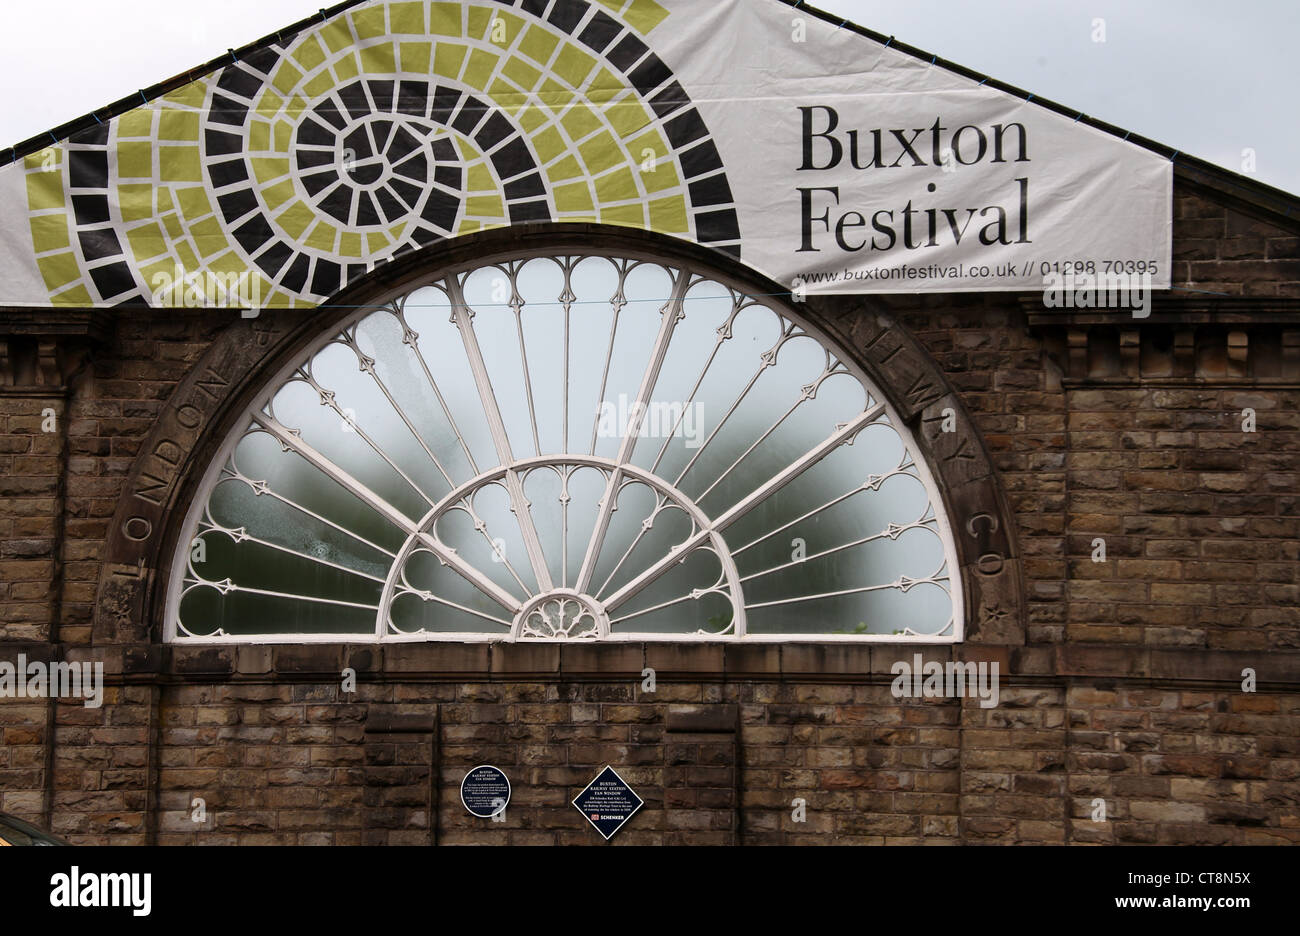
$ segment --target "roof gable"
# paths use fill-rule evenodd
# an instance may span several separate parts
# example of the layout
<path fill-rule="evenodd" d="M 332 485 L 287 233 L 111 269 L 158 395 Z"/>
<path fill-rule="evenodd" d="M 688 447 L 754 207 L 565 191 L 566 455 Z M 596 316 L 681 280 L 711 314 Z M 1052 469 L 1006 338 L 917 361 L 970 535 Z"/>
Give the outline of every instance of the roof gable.
<path fill-rule="evenodd" d="M 6 206 L 0 304 L 218 303 L 237 282 L 237 302 L 282 306 L 322 302 L 375 265 L 411 249 L 488 227 L 544 221 L 593 221 L 645 228 L 726 251 L 784 283 L 807 271 L 861 263 L 852 249 L 878 221 L 897 242 L 926 237 L 935 242 L 923 255 L 874 258 L 956 262 L 981 238 L 1001 261 L 1055 224 L 1097 228 L 1118 220 L 1133 237 L 1105 238 L 1106 247 L 1169 243 L 1169 161 L 1095 124 L 877 35 L 812 12 L 808 22 L 777 0 L 729 0 L 705 6 L 685 0 L 527 0 L 465 3 L 367 0 L 342 4 L 198 70 L 80 122 L 65 140 L 34 148 L 0 171 L 0 202 Z M 924 213 L 928 186 L 952 194 Z M 964 288 L 1026 288 L 1023 276 L 1000 286 L 982 282 Z M 975 124 L 944 126 L 945 115 L 970 115 Z M 871 291 L 863 281 L 835 286 L 838 291 Z"/>

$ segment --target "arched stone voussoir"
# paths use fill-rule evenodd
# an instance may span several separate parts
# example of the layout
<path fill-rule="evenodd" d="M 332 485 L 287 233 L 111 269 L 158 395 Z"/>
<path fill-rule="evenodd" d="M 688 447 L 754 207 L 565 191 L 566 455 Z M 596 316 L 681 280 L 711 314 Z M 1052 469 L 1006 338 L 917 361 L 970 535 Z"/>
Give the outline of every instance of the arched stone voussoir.
<path fill-rule="evenodd" d="M 169 397 L 125 478 L 119 503 L 110 525 L 97 593 L 93 638 L 98 645 L 159 641 L 153 605 L 155 586 L 169 567 L 168 556 L 186 505 L 187 485 L 201 475 L 208 456 L 206 444 L 221 437 L 225 423 L 248 388 L 262 379 L 265 362 L 276 359 L 284 344 L 299 332 L 309 315 L 301 311 L 265 310 L 255 319 L 236 318 L 229 310 L 214 310 L 212 314 L 232 316 L 231 325 L 222 331 Z"/>
<path fill-rule="evenodd" d="M 882 392 L 898 417 L 909 427 L 936 482 L 958 550 L 965 609 L 964 640 L 984 643 L 1019 644 L 1024 642 L 1025 615 L 1022 573 L 1012 518 L 983 438 L 942 369 L 905 327 L 862 297 L 815 296 L 798 303 L 777 283 L 718 252 L 660 235 L 590 224 L 516 226 L 458 238 L 454 243 L 433 245 L 379 266 L 317 310 L 265 310 L 255 319 L 233 319 L 174 390 L 130 469 L 111 528 L 100 577 L 94 632 L 96 645 L 160 641 L 168 571 L 189 501 L 212 457 L 253 395 L 298 349 L 359 305 L 378 304 L 420 280 L 432 279 L 451 266 L 512 253 L 581 252 L 595 242 L 645 257 L 687 263 L 751 285 L 839 341 Z"/>

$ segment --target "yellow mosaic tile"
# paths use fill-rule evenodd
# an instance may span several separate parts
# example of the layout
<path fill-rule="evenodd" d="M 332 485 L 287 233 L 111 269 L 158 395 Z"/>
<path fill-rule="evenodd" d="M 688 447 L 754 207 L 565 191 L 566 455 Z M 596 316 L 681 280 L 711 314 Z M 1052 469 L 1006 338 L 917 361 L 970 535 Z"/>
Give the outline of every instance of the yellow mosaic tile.
<path fill-rule="evenodd" d="M 335 76 L 339 82 L 343 82 L 355 77 L 360 74 L 360 67 L 356 56 L 350 54 L 336 61 L 333 67 Z"/>
<path fill-rule="evenodd" d="M 117 145 L 117 173 L 120 178 L 153 179 L 153 158 L 155 146 L 152 141 L 133 142 L 124 140 Z"/>
<path fill-rule="evenodd" d="M 362 49 L 360 53 L 360 61 L 362 70 L 367 73 L 388 75 L 396 70 L 394 47 L 392 41 L 387 41 L 370 45 Z"/>
<path fill-rule="evenodd" d="M 596 179 L 595 184 L 598 199 L 603 203 L 620 201 L 638 198 L 640 194 L 634 177 L 630 169 L 625 166 Z"/>
<path fill-rule="evenodd" d="M 397 2 L 389 4 L 389 27 L 392 33 L 398 34 L 419 35 L 425 34 L 425 4 L 421 2 Z"/>
<path fill-rule="evenodd" d="M 153 216 L 155 212 L 154 197 L 154 186 L 150 183 L 138 183 L 134 184 L 122 184 L 117 187 L 117 198 L 123 220 L 129 222 L 145 220 Z"/>
<path fill-rule="evenodd" d="M 593 138 L 579 145 L 578 149 L 589 172 L 593 174 L 600 173 L 624 161 L 626 157 L 623 151 L 611 134 L 606 131 Z"/>
<path fill-rule="evenodd" d="M 499 61 L 497 57 L 480 49 L 472 49 L 461 80 L 479 90 L 485 89 L 491 76 Z"/>
<path fill-rule="evenodd" d="M 253 151 L 264 151 L 270 149 L 270 125 L 262 121 L 254 120 L 249 123 L 249 149 Z"/>
<path fill-rule="evenodd" d="M 457 78 L 468 53 L 468 47 L 457 43 L 439 42 L 435 48 L 433 68 L 434 73 L 443 77 L 451 79 Z"/>
<path fill-rule="evenodd" d="M 364 40 L 386 35 L 388 31 L 386 19 L 386 6 L 379 4 L 354 10 L 350 15 L 355 33 L 359 39 Z"/>
<path fill-rule="evenodd" d="M 69 233 L 67 217 L 61 213 L 34 217 L 30 221 L 34 247 L 38 254 L 70 247 Z"/>
<path fill-rule="evenodd" d="M 295 240 L 300 240 L 315 216 L 311 209 L 301 201 L 295 201 L 276 217 L 276 223 Z"/>
<path fill-rule="evenodd" d="M 580 87 L 596 65 L 596 60 L 570 43 L 565 43 L 559 54 L 551 66 L 551 70 L 557 75 L 568 82 L 574 88 Z"/>
<path fill-rule="evenodd" d="M 557 37 L 535 24 L 530 24 L 527 29 L 523 38 L 518 45 L 518 50 L 538 64 L 544 66 L 548 65 L 550 60 L 561 40 Z"/>
<path fill-rule="evenodd" d="M 305 36 L 292 53 L 292 57 L 302 66 L 304 72 L 310 72 L 326 61 L 327 57 L 326 53 L 317 37 L 309 34 Z"/>
<path fill-rule="evenodd" d="M 228 242 L 221 224 L 214 215 L 190 226 L 190 233 L 201 256 L 205 258 L 227 248 Z"/>
<path fill-rule="evenodd" d="M 283 60 L 271 78 L 274 86 L 286 95 L 290 94 L 297 85 L 302 81 L 303 73 L 288 60 Z"/>
<path fill-rule="evenodd" d="M 401 42 L 399 47 L 401 67 L 404 72 L 416 74 L 429 74 L 433 48 L 432 44 L 428 42 Z"/>
<path fill-rule="evenodd" d="M 72 251 L 38 258 L 37 263 L 38 268 L 47 289 L 52 290 L 63 285 L 80 278 L 80 267 L 76 256 Z"/>
<path fill-rule="evenodd" d="M 648 35 L 669 16 L 669 12 L 653 0 L 632 0 L 628 7 L 623 13 L 623 17 L 627 22 L 644 35 Z"/>
<path fill-rule="evenodd" d="M 165 235 L 157 222 L 150 222 L 127 230 L 127 240 L 138 264 L 153 258 L 166 251 L 170 238 Z"/>
<path fill-rule="evenodd" d="M 200 152 L 196 146 L 184 145 L 163 146 L 158 148 L 159 178 L 165 182 L 203 182 L 203 175 Z"/>
<path fill-rule="evenodd" d="M 153 135 L 154 121 L 156 111 L 153 107 L 146 108 L 141 106 L 120 116 L 116 122 L 116 131 L 119 139 L 126 138 L 151 137 Z"/>
<path fill-rule="evenodd" d="M 462 36 L 463 7 L 460 3 L 442 2 L 434 2 L 430 4 L 429 23 L 429 32 L 435 35 L 458 37 Z"/>
<path fill-rule="evenodd" d="M 590 187 L 586 181 L 556 187 L 553 194 L 557 209 L 563 212 L 584 211 L 591 211 L 594 207 Z"/>
<path fill-rule="evenodd" d="M 212 209 L 206 191 L 201 187 L 188 187 L 176 189 L 176 200 L 179 208 L 187 220 L 194 222 L 212 213 Z"/>

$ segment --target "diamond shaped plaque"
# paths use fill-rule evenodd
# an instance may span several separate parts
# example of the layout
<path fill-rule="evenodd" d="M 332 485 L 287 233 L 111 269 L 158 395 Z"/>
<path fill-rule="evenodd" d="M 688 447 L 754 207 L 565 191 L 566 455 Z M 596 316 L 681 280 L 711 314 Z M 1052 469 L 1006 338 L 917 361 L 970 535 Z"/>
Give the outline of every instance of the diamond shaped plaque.
<path fill-rule="evenodd" d="M 573 801 L 575 808 L 579 809 L 605 840 L 609 840 L 632 816 L 643 805 L 643 801 L 610 766 L 606 766 L 601 772 Z"/>

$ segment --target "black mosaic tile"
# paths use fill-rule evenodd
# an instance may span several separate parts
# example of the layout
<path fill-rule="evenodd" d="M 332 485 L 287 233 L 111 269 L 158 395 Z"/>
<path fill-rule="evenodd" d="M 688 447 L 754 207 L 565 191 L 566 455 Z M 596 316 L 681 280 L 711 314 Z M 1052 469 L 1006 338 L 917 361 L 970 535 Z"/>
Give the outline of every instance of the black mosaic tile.
<path fill-rule="evenodd" d="M 690 183 L 689 190 L 692 205 L 696 207 L 703 207 L 730 203 L 734 201 L 733 196 L 726 178 L 724 174 L 718 174 L 702 180 Z"/>
<path fill-rule="evenodd" d="M 516 136 L 513 140 L 503 146 L 489 157 L 501 179 L 511 178 L 524 172 L 536 168 L 536 163 L 526 144 L 521 137 Z"/>
<path fill-rule="evenodd" d="M 622 30 L 622 26 L 604 12 L 598 10 L 589 23 L 584 27 L 579 36 L 579 41 L 598 53 L 604 51 Z"/>
<path fill-rule="evenodd" d="M 452 195 L 435 190 L 429 193 L 428 199 L 422 212 L 422 217 L 436 226 L 448 231 L 454 230 L 460 207 L 460 199 Z"/>
<path fill-rule="evenodd" d="M 267 220 L 260 214 L 256 214 L 232 232 L 234 237 L 247 253 L 254 254 L 266 243 L 274 237 L 274 232 Z"/>
<path fill-rule="evenodd" d="M 106 300 L 118 296 L 127 291 L 134 291 L 137 287 L 131 268 L 123 260 L 109 265 L 97 267 L 89 271 L 91 279 L 102 298 Z"/>
<path fill-rule="evenodd" d="M 219 196 L 218 202 L 224 217 L 227 223 L 232 223 L 258 208 L 257 198 L 251 189 L 241 189 Z"/>
<path fill-rule="evenodd" d="M 487 151 L 492 149 L 516 131 L 509 120 L 501 112 L 495 112 L 488 119 L 474 138 L 480 149 Z"/>
<path fill-rule="evenodd" d="M 589 5 L 583 0 L 556 0 L 547 21 L 565 33 L 571 34 L 589 10 Z"/>
<path fill-rule="evenodd" d="M 673 118 L 666 123 L 664 128 L 672 146 L 677 149 L 683 148 L 692 142 L 707 136 L 708 131 L 703 121 L 695 109 L 691 109 Z"/>
<path fill-rule="evenodd" d="M 72 150 L 67 153 L 69 176 L 69 183 L 72 188 L 105 189 L 107 185 L 108 173 L 108 160 L 107 153 L 103 151 Z"/>
<path fill-rule="evenodd" d="M 257 266 L 270 277 L 275 277 L 279 271 L 295 253 L 285 242 L 275 241 L 255 259 Z"/>
<path fill-rule="evenodd" d="M 222 69 L 218 78 L 217 86 L 225 92 L 236 95 L 251 101 L 263 87 L 265 80 L 263 76 L 257 75 L 246 70 L 241 65 L 232 65 Z"/>
<path fill-rule="evenodd" d="M 627 72 L 649 51 L 648 47 L 635 36 L 629 33 L 607 54 L 608 60 L 623 72 Z"/>
<path fill-rule="evenodd" d="M 110 221 L 110 215 L 107 195 L 100 194 L 96 195 L 73 195 L 72 200 L 75 218 L 77 225 L 87 225 Z"/>
<path fill-rule="evenodd" d="M 659 57 L 652 53 L 633 70 L 629 76 L 632 83 L 643 96 L 648 94 L 672 78 L 672 73 Z"/>
<path fill-rule="evenodd" d="M 111 227 L 91 230 L 78 230 L 78 238 L 83 256 L 89 259 L 105 258 L 122 254 L 122 249 L 118 237 Z"/>
<path fill-rule="evenodd" d="M 220 188 L 242 182 L 246 182 L 249 178 L 247 165 L 244 159 L 240 158 L 220 163 L 210 164 L 207 168 L 209 178 L 215 188 Z"/>
<path fill-rule="evenodd" d="M 686 177 L 690 179 L 722 168 L 723 164 L 713 141 L 708 140 L 678 155 Z"/>
<path fill-rule="evenodd" d="M 217 123 L 236 126 L 243 126 L 247 119 L 248 107 L 244 104 L 225 96 L 214 93 L 207 114 L 207 119 Z"/>
<path fill-rule="evenodd" d="M 703 243 L 708 243 L 727 240 L 735 240 L 739 238 L 739 229 L 737 213 L 733 210 L 715 211 L 698 213 L 694 216 L 698 240 Z"/>
<path fill-rule="evenodd" d="M 395 81 L 368 80 L 366 83 L 376 111 L 385 112 L 392 112 L 394 104 Z"/>
<path fill-rule="evenodd" d="M 306 285 L 311 265 L 311 258 L 304 254 L 298 254 L 281 282 L 282 287 L 291 292 L 299 293 L 303 291 Z"/>
<path fill-rule="evenodd" d="M 330 296 L 339 290 L 341 279 L 341 268 L 339 264 L 329 260 L 317 259 L 311 286 L 311 291 L 315 294 L 322 296 Z"/>

